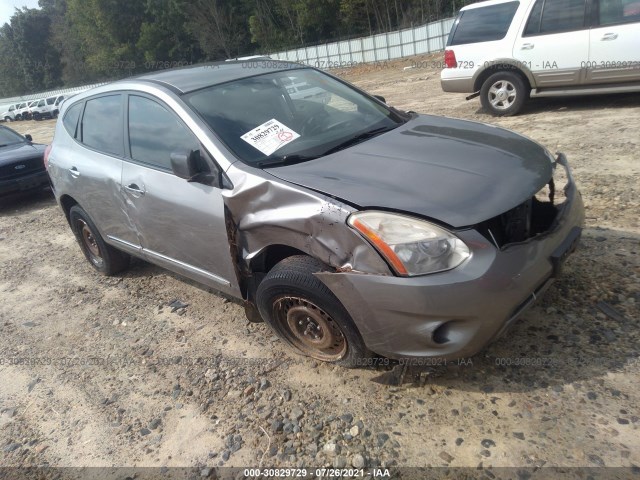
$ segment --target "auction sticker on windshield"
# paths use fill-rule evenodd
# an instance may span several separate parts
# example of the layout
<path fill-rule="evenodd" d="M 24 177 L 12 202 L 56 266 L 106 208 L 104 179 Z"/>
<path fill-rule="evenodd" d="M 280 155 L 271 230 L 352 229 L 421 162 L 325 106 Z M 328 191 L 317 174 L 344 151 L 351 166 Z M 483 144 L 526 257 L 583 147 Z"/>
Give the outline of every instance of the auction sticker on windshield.
<path fill-rule="evenodd" d="M 300 137 L 300 135 L 274 118 L 241 136 L 241 138 L 267 156 L 270 155 L 282 147 Z"/>

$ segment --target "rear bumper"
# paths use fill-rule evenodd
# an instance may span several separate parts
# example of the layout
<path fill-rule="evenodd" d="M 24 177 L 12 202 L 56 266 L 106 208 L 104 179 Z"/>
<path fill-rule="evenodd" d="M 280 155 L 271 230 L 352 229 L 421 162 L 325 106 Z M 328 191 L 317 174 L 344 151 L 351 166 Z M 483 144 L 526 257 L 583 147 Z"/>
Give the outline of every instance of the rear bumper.
<path fill-rule="evenodd" d="M 474 82 L 473 78 L 441 78 L 441 87 L 444 92 L 461 93 L 474 93 Z"/>
<path fill-rule="evenodd" d="M 565 206 L 551 231 L 522 243 L 499 249 L 475 230 L 456 232 L 472 249 L 472 257 L 459 267 L 447 272 L 411 278 L 353 273 L 322 273 L 316 274 L 335 294 L 349 312 L 360 332 L 366 345 L 375 353 L 392 358 L 433 357 L 453 359 L 468 357 L 477 353 L 500 334 L 550 286 L 559 273 L 562 262 L 577 246 L 584 218 L 583 200 L 572 181 Z"/>
<path fill-rule="evenodd" d="M 0 196 L 8 195 L 41 188 L 49 186 L 49 179 L 47 171 L 43 170 L 32 174 L 9 180 L 0 180 Z"/>

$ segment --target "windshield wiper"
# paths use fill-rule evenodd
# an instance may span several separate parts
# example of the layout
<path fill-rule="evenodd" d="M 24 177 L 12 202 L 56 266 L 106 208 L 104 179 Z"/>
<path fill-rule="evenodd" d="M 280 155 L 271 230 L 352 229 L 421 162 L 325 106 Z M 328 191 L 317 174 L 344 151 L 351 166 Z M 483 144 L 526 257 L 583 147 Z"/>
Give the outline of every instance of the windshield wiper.
<path fill-rule="evenodd" d="M 299 163 L 318 158 L 318 155 L 305 155 L 293 154 L 291 155 L 285 155 L 278 157 L 271 158 L 260 161 L 256 163 L 256 166 L 260 168 L 289 165 Z"/>
<path fill-rule="evenodd" d="M 368 139 L 379 135 L 388 131 L 392 130 L 397 127 L 382 127 L 361 133 L 335 146 L 323 153 L 323 156 L 331 154 L 344 149 L 348 147 L 362 142 Z"/>

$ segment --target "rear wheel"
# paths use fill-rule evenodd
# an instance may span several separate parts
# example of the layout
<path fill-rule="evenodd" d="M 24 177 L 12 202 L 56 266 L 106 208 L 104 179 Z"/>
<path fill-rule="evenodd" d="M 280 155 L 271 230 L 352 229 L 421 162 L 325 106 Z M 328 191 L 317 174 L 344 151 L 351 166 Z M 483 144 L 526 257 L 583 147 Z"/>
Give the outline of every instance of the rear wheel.
<path fill-rule="evenodd" d="M 273 268 L 259 285 L 256 297 L 259 310 L 261 315 L 278 336 L 298 353 L 321 361 L 333 363 L 350 368 L 371 364 L 366 361 L 373 355 L 366 347 L 356 327 L 347 311 L 329 289 L 312 274 L 328 269 L 325 264 L 315 259 L 305 256 L 293 256 L 282 261 Z"/>
<path fill-rule="evenodd" d="M 480 94 L 481 102 L 485 110 L 495 116 L 509 116 L 517 114 L 521 109 L 530 95 L 521 76 L 515 73 L 506 71 L 502 71 L 492 75 L 483 83 Z"/>
<path fill-rule="evenodd" d="M 96 228 L 94 223 L 83 209 L 76 205 L 71 208 L 69 215 L 71 227 L 76 237 L 82 251 L 89 262 L 97 271 L 104 275 L 112 275 L 121 271 L 128 267 L 130 262 L 130 256 L 106 244 Z"/>
<path fill-rule="evenodd" d="M 12 122 L 12 118 L 7 116 L 7 118 L 6 116 L 4 120 L 6 121 L 5 122 L 9 123 Z"/>

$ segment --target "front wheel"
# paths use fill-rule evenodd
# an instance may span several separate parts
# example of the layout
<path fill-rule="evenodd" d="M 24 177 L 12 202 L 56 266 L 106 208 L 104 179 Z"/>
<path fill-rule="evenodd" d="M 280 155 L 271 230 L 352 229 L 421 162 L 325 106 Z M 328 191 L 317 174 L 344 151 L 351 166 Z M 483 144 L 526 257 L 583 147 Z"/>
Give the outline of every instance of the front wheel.
<path fill-rule="evenodd" d="M 521 109 L 528 97 L 529 93 L 521 76 L 512 72 L 498 72 L 492 75 L 483 83 L 480 94 L 481 102 L 485 110 L 495 116 L 511 116 L 517 114 Z"/>
<path fill-rule="evenodd" d="M 256 296 L 258 308 L 263 318 L 276 334 L 298 353 L 322 361 L 336 364 L 349 368 L 371 365 L 366 361 L 374 355 L 366 348 L 361 336 L 347 311 L 329 289 L 312 274 L 328 269 L 325 264 L 311 257 L 303 256 L 293 256 L 282 261 L 273 268 L 259 285 Z"/>
<path fill-rule="evenodd" d="M 11 117 L 7 117 L 9 116 L 5 117 L 5 122 L 9 123 L 13 121 L 12 120 Z"/>
<path fill-rule="evenodd" d="M 130 256 L 106 244 L 97 229 L 93 222 L 87 214 L 80 206 L 76 205 L 70 209 L 69 216 L 71 227 L 84 254 L 91 265 L 100 273 L 104 275 L 109 276 L 119 272 L 127 268 L 130 262 Z"/>

